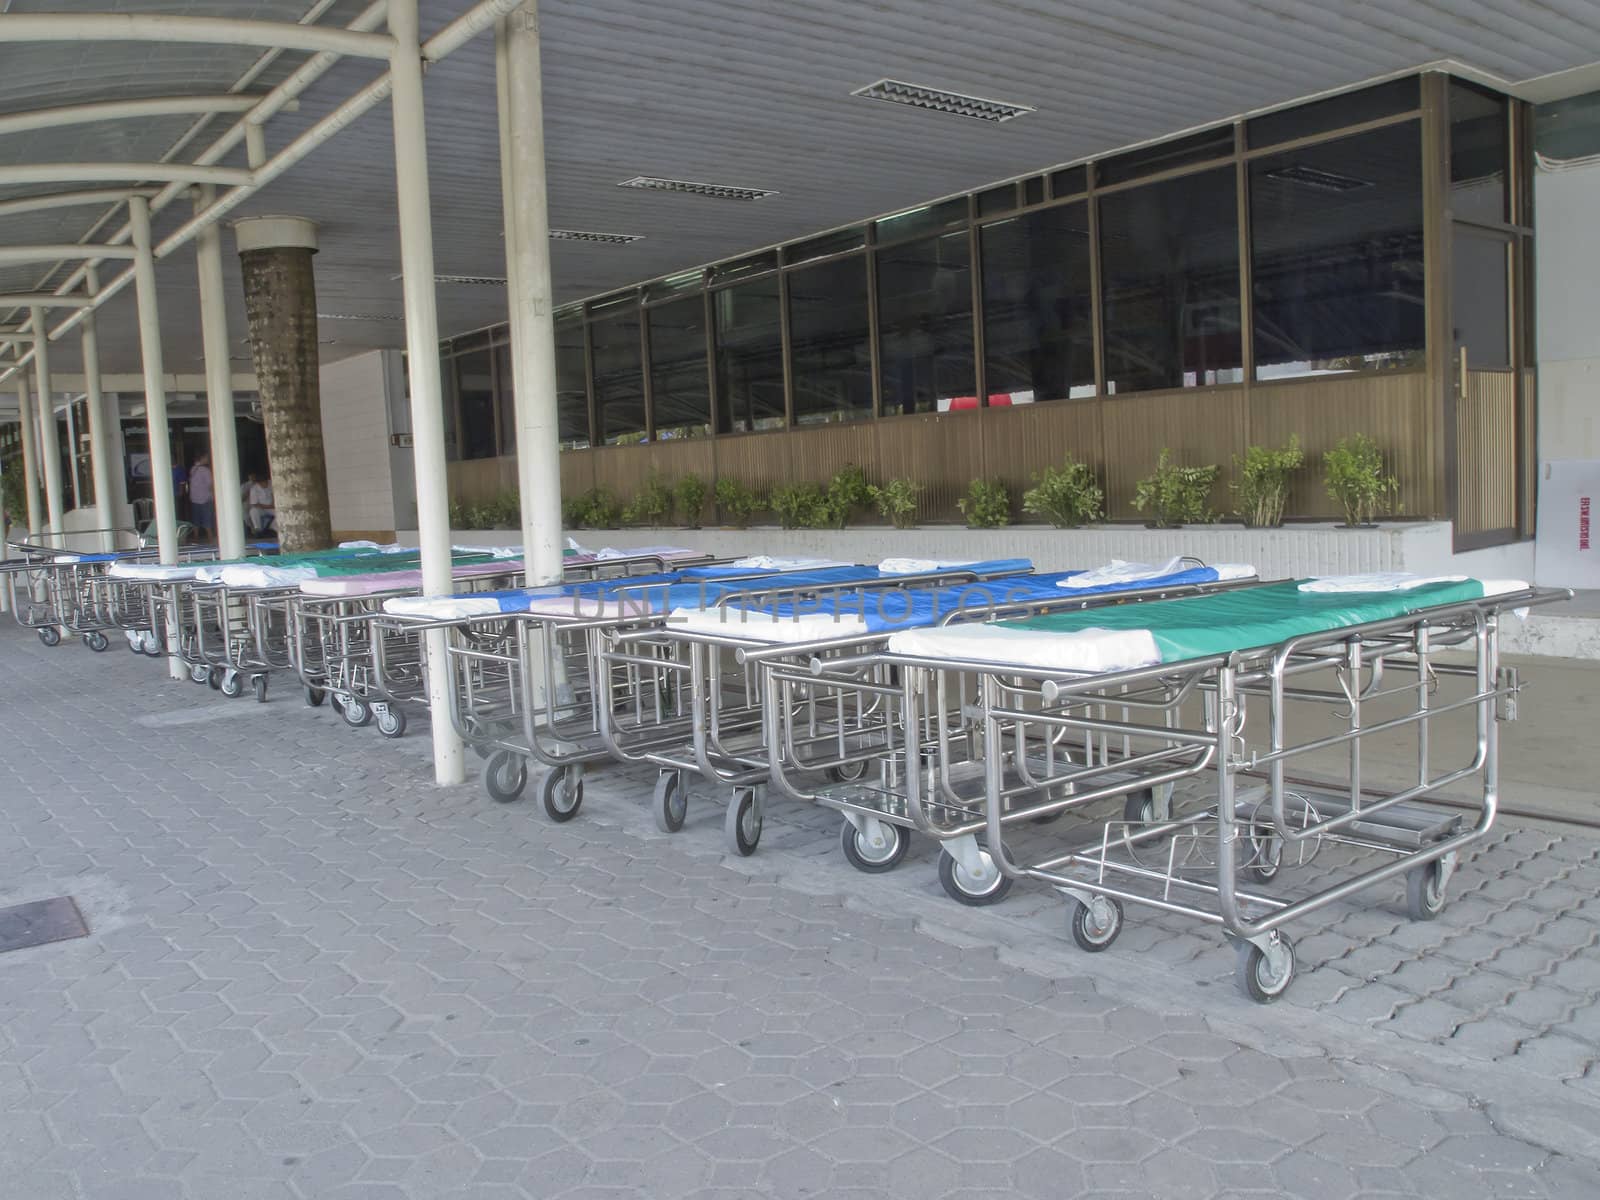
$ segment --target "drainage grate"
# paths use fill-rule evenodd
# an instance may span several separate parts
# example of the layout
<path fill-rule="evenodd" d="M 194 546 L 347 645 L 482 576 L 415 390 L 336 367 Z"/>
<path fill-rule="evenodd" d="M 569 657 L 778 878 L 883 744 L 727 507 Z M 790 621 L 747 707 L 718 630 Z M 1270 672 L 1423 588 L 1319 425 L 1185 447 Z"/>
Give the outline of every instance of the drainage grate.
<path fill-rule="evenodd" d="M 87 936 L 88 930 L 72 897 L 57 897 L 0 909 L 0 953 Z"/>
<path fill-rule="evenodd" d="M 996 123 L 1001 123 L 1035 111 L 1032 107 L 963 94 L 891 79 L 884 79 L 851 92 L 855 96 Z"/>
<path fill-rule="evenodd" d="M 673 192 L 744 201 L 753 201 L 779 194 L 771 190 L 652 177 L 640 176 L 620 182 L 618 187 Z"/>

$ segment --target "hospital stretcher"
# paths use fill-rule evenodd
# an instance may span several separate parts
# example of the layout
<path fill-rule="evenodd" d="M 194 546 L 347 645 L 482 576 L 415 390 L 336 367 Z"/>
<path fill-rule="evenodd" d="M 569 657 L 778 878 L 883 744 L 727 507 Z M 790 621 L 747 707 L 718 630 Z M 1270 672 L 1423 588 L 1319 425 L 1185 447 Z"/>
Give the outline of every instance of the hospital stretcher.
<path fill-rule="evenodd" d="M 539 794 L 552 819 L 569 820 L 581 805 L 584 768 L 612 756 L 608 731 L 648 728 L 661 743 L 681 742 L 690 719 L 678 693 L 683 681 L 649 654 L 607 663 L 601 656 L 631 630 L 659 627 L 673 610 L 762 589 L 786 589 L 795 595 L 904 576 L 877 566 L 757 559 L 614 581 L 602 581 L 466 597 L 434 597 L 385 602 L 386 619 L 414 630 L 447 629 L 452 722 L 463 738 L 488 760 L 484 784 L 491 797 L 504 803 L 519 798 L 527 784 L 530 760 L 543 766 Z M 945 573 L 950 578 L 978 578 L 1027 570 L 1027 562 L 1010 559 L 1004 563 L 967 565 Z"/>
<path fill-rule="evenodd" d="M 1498 802 L 1499 723 L 1513 719 L 1520 680 L 1499 662 L 1499 624 L 1505 612 L 1565 598 L 1570 593 L 1468 579 L 1359 578 L 1257 585 L 1215 594 L 993 623 L 909 630 L 893 634 L 884 652 L 830 668 L 889 673 L 901 698 L 937 694 L 957 678 L 976 680 L 974 761 L 981 766 L 983 861 L 952 860 L 952 871 L 1042 882 L 1069 897 L 1071 935 L 1085 951 L 1105 950 L 1123 928 L 1123 904 L 1142 905 L 1216 924 L 1236 949 L 1239 984 L 1257 1002 L 1282 996 L 1295 974 L 1295 950 L 1283 927 L 1300 917 L 1403 875 L 1409 915 L 1426 920 L 1439 913 L 1459 852 L 1492 827 Z M 1404 783 L 1380 786 L 1362 766 L 1363 738 L 1404 735 L 1415 764 Z M 1465 760 L 1440 763 L 1433 744 L 1445 722 L 1460 722 L 1472 735 Z M 1121 801 L 1121 811 L 1048 834 L 1032 827 L 1037 821 Z M 1313 755 L 1342 757 L 1342 779 L 1307 784 L 1297 773 Z M 1327 846 L 1342 846 L 1349 869 L 1295 873 Z M 1474 790 L 1469 810 L 1440 802 L 1443 791 L 1466 784 Z M 914 775 L 905 746 L 896 743 L 885 756 Z M 1157 802 L 1170 787 L 1188 802 Z M 1371 718 L 1375 706 L 1403 709 Z"/>
<path fill-rule="evenodd" d="M 343 719 L 354 728 L 373 724 L 381 735 L 392 738 L 403 736 L 408 723 L 403 704 L 426 696 L 421 642 L 415 632 L 389 623 L 374 623 L 385 601 L 423 594 L 421 571 L 412 570 L 323 577 L 301 581 L 296 592 L 282 592 L 260 600 L 261 606 L 282 609 L 289 662 L 305 689 L 307 703 L 316 708 L 329 696 Z M 563 560 L 563 575 L 570 580 L 625 578 L 642 570 L 659 570 L 671 564 L 708 562 L 708 555 L 677 547 L 652 547 L 630 552 L 568 553 Z M 515 587 L 525 574 L 521 558 L 456 564 L 452 571 L 457 595 Z"/>
<path fill-rule="evenodd" d="M 624 632 L 600 659 L 609 667 L 653 664 L 664 690 L 671 686 L 678 700 L 668 712 L 683 733 L 675 742 L 643 712 L 627 727 L 607 718 L 620 706 L 601 704 L 602 732 L 614 757 L 660 767 L 651 806 L 658 828 L 673 833 L 684 825 L 692 776 L 732 793 L 723 832 L 730 850 L 748 856 L 759 844 L 763 808 L 773 767 L 768 747 L 778 743 L 788 750 L 775 790 L 786 796 L 831 804 L 836 793 L 847 825 L 843 835 L 849 860 L 865 869 L 883 870 L 897 864 L 907 845 L 901 828 L 878 813 L 858 814 L 859 781 L 875 766 L 881 727 L 905 716 L 871 681 L 825 679 L 828 661 L 880 651 L 894 630 L 1184 593 L 1254 576 L 1250 567 L 1213 569 L 1193 560 L 1176 560 L 1158 567 L 1119 563 L 1099 571 L 1009 575 L 980 581 L 957 573 L 933 574 L 828 589 L 803 597 L 749 595 L 725 597 L 710 607 L 678 609 L 661 626 Z M 768 692 L 763 672 L 781 672 L 778 690 Z M 781 743 L 769 740 L 767 715 L 774 714 Z"/>

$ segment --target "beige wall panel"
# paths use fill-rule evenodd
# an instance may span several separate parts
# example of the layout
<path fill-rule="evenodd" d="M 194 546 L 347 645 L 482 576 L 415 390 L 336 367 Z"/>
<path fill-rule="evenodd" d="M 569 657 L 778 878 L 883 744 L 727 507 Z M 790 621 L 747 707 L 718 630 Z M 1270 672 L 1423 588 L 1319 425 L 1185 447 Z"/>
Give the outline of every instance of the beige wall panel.
<path fill-rule="evenodd" d="M 876 482 L 901 477 L 921 483 L 924 489 L 919 498 L 919 517 L 923 520 L 960 520 L 957 500 L 965 494 L 971 481 L 984 474 L 983 422 L 988 414 L 970 413 L 900 417 L 879 421 L 877 462 L 860 464 Z"/>
<path fill-rule="evenodd" d="M 1105 474 L 1100 401 L 1061 401 L 989 409 L 983 414 L 984 454 L 989 475 L 1006 481 L 1020 505 L 1021 493 L 1033 484 L 1034 476 L 1046 468 L 1061 466 L 1069 457 L 1089 464 L 1103 480 Z"/>
<path fill-rule="evenodd" d="M 1210 388 L 1108 397 L 1102 405 L 1106 467 L 1107 508 L 1111 519 L 1136 519 L 1141 516 L 1132 505 L 1136 481 L 1154 471 L 1161 449 L 1169 448 L 1177 465 L 1193 466 L 1217 465 L 1221 470 L 1210 504 L 1221 514 L 1232 508 L 1228 488 L 1234 455 L 1241 452 L 1244 408 L 1243 388 Z"/>

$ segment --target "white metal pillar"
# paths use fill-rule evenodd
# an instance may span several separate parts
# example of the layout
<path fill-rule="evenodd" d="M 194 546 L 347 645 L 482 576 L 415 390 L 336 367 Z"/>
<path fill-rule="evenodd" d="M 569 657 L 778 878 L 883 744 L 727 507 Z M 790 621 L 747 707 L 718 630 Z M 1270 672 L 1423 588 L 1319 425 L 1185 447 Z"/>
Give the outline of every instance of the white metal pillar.
<path fill-rule="evenodd" d="M 148 199 L 140 195 L 129 200 L 131 238 L 136 251 L 135 264 L 138 320 L 144 383 L 151 477 L 160 561 L 166 564 L 176 564 L 179 551 L 175 495 L 173 490 L 170 433 L 164 384 L 164 364 L 160 331 Z M 171 678 L 184 678 L 181 660 L 173 655 L 168 659 Z"/>
<path fill-rule="evenodd" d="M 517 435 L 516 448 L 525 558 L 529 584 L 555 584 L 562 579 L 561 481 L 546 169 L 542 108 L 541 49 L 537 0 L 529 0 L 497 24 L 496 57 L 511 352 Z"/>
<path fill-rule="evenodd" d="M 410 400 L 423 586 L 428 595 L 453 592 L 447 477 L 433 247 L 417 0 L 388 0 L 388 26 L 395 43 L 391 63 L 393 125 Z M 465 781 L 463 745 L 448 717 L 450 684 L 444 630 L 431 630 L 424 635 L 436 782 L 444 786 Z"/>
<path fill-rule="evenodd" d="M 222 266 L 222 240 L 220 228 L 214 223 L 199 233 L 196 240 L 201 324 L 207 389 L 213 495 L 220 557 L 227 560 L 244 556 L 244 521 Z M 214 201 L 214 188 L 204 187 L 195 195 L 195 210 L 202 211 Z"/>
<path fill-rule="evenodd" d="M 20 429 L 22 449 L 28 540 L 36 541 L 42 532 L 43 516 L 37 459 L 38 455 L 37 437 L 29 388 L 28 373 L 19 369 L 17 376 Z"/>
<path fill-rule="evenodd" d="M 100 543 L 102 553 L 116 549 L 115 527 L 118 513 L 110 467 L 110 451 L 98 351 L 96 315 L 90 308 L 81 324 L 81 348 L 88 414 L 91 467 L 97 514 L 97 524 L 101 526 Z M 89 291 L 92 295 L 98 288 L 97 271 L 91 265 L 86 276 Z"/>
<path fill-rule="evenodd" d="M 43 308 L 36 306 L 31 309 L 31 324 L 34 336 L 34 369 L 37 395 L 39 399 L 37 418 L 47 507 L 47 538 L 53 545 L 65 545 L 64 499 L 59 436 L 55 419 L 51 372 L 49 362 L 47 319 Z"/>

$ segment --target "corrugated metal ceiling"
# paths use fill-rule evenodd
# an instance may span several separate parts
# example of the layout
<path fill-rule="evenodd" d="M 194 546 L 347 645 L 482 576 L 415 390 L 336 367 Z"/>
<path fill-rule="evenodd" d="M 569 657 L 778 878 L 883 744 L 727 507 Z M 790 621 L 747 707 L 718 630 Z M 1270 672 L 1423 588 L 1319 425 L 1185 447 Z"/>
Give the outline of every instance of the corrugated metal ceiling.
<path fill-rule="evenodd" d="M 565 242 L 552 245 L 559 300 L 571 299 L 1018 174 L 1442 59 L 1515 82 L 1600 61 L 1600 9 L 1588 0 L 1009 0 L 814 0 L 788 5 L 730 5 L 721 0 L 545 0 L 542 9 L 552 224 L 645 235 L 624 246 Z M 400 304 L 390 131 L 384 108 L 371 114 L 240 210 L 300 214 L 322 223 L 318 305 L 325 312 L 398 313 Z M 437 266 L 442 273 L 503 275 L 492 40 L 481 38 L 427 75 Z M 122 96 L 227 90 L 259 52 L 187 45 L 0 45 L 0 112 Z M 158 158 L 190 124 L 180 117 L 51 135 L 0 137 L 0 161 Z M 1038 110 L 1001 126 L 858 99 L 850 92 L 885 76 L 1028 105 Z M 147 11 L 299 19 L 312 0 L 13 0 L 10 12 Z M 192 256 L 183 252 L 159 267 L 168 367 L 177 372 L 200 367 Z M 277 148 L 374 75 L 372 62 L 340 65 L 267 130 Z M 489 286 L 441 287 L 441 329 L 460 333 L 504 318 L 504 292 Z M 751 204 L 617 187 L 618 181 L 643 174 L 774 189 L 780 194 Z M 87 208 L 13 219 L 0 235 L 7 242 L 76 240 L 100 214 Z M 107 370 L 137 370 L 131 293 L 109 305 L 100 322 Z M 398 322 L 324 322 L 329 358 L 403 342 Z M 425 32 L 459 14 L 468 0 L 423 0 Z M 0 270 L 0 290 L 33 288 L 41 269 Z M 229 253 L 232 331 L 242 357 L 243 316 Z M 272 84 L 301 59 L 284 54 L 260 82 Z M 326 20 L 347 21 L 363 4 L 338 0 Z M 77 349 L 62 344 L 56 360 L 72 370 Z M 183 216 L 174 205 L 159 227 L 170 228 Z"/>

